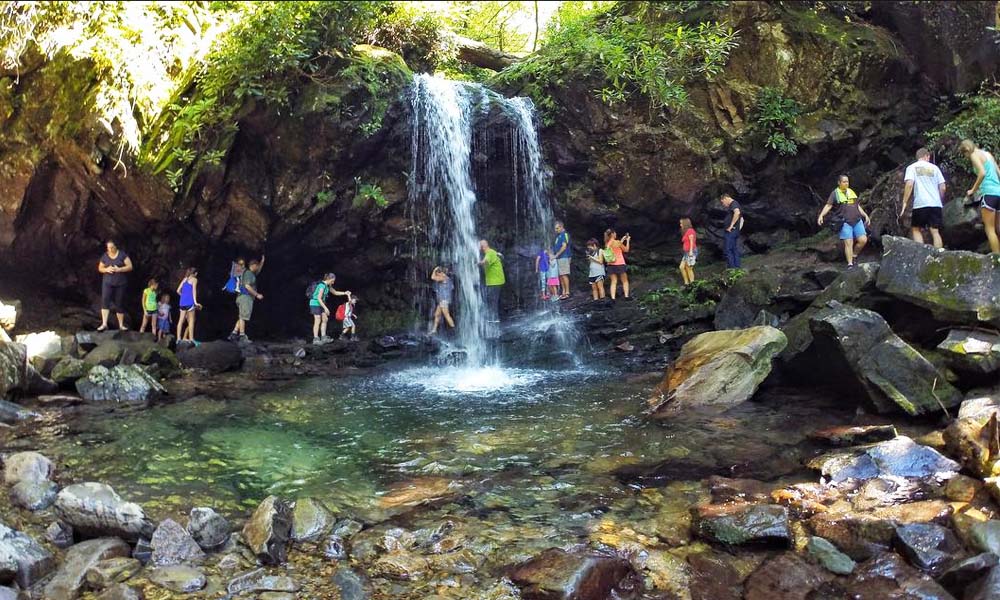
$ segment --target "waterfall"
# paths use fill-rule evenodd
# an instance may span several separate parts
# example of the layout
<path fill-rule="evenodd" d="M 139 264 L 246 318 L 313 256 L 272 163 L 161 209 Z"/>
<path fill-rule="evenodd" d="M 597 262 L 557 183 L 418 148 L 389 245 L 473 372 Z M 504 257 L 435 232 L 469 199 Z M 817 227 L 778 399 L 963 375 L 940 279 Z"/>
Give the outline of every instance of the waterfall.
<path fill-rule="evenodd" d="M 456 343 L 464 352 L 467 367 L 495 366 L 499 365 L 498 332 L 486 319 L 487 312 L 480 286 L 479 239 L 485 236 L 502 255 L 507 282 L 504 294 L 509 295 L 518 282 L 531 281 L 528 297 L 534 300 L 535 278 L 529 249 L 551 243 L 554 218 L 546 190 L 545 171 L 534 121 L 534 107 L 528 98 L 508 99 L 477 84 L 455 82 L 423 74 L 415 76 L 411 92 L 412 123 L 408 213 L 415 225 L 413 253 L 418 287 L 427 287 L 431 264 L 450 266 L 455 287 L 453 316 L 456 323 Z M 496 162 L 510 165 L 510 174 L 503 177 L 511 187 L 501 210 L 504 228 L 487 229 L 479 199 L 484 190 L 478 190 L 472 155 L 478 154 L 477 163 L 484 163 L 483 151 L 491 152 L 500 144 L 510 144 L 510 157 Z M 495 108 L 501 114 L 499 140 L 476 126 Z M 526 279 L 519 271 L 529 267 Z"/>

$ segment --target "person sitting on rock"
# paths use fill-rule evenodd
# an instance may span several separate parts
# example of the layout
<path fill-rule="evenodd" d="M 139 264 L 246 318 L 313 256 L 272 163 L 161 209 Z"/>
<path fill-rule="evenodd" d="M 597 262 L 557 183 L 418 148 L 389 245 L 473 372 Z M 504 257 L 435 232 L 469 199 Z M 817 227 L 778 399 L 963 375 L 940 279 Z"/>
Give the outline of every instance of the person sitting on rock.
<path fill-rule="evenodd" d="M 263 300 L 263 295 L 257 291 L 256 277 L 263 268 L 265 258 L 263 255 L 260 260 L 251 260 L 247 269 L 240 277 L 240 292 L 235 300 L 238 308 L 238 319 L 233 331 L 228 338 L 232 341 L 239 341 L 245 343 L 251 342 L 246 334 L 246 324 L 251 318 L 255 300 Z"/>
<path fill-rule="evenodd" d="M 998 237 L 998 225 L 997 212 L 1000 208 L 1000 176 L 995 159 L 991 153 L 978 147 L 972 140 L 966 139 L 961 142 L 960 150 L 971 162 L 978 177 L 967 193 L 967 197 L 976 197 L 977 194 L 981 196 L 980 207 L 980 212 L 991 253 L 1000 253 L 1000 237 Z"/>
<path fill-rule="evenodd" d="M 191 267 L 186 270 L 185 275 L 180 282 L 177 289 L 179 296 L 179 317 L 177 329 L 177 343 L 184 341 L 195 343 L 194 332 L 196 317 L 196 311 L 201 309 L 202 305 L 197 300 L 198 272 L 196 268 Z"/>
<path fill-rule="evenodd" d="M 943 222 L 943 199 L 946 189 L 945 179 L 940 169 L 930 161 L 930 151 L 922 147 L 916 151 L 916 161 L 908 166 L 905 171 L 903 200 L 900 218 L 904 216 L 911 193 L 913 197 L 913 210 L 911 218 L 911 236 L 914 241 L 924 243 L 922 231 L 925 227 L 929 229 L 934 247 L 942 249 L 943 243 L 940 232 Z"/>
<path fill-rule="evenodd" d="M 341 291 L 333 289 L 336 278 L 335 274 L 331 272 L 325 274 L 322 280 L 317 282 L 309 300 L 309 309 L 313 319 L 313 345 L 328 344 L 331 340 L 327 334 L 330 311 L 326 303 L 326 299 L 329 294 L 351 297 L 351 291 Z"/>
<path fill-rule="evenodd" d="M 98 270 L 102 275 L 102 305 L 101 312 L 102 324 L 96 331 L 104 331 L 108 329 L 108 320 L 111 310 L 115 311 L 120 330 L 126 330 L 125 323 L 124 300 L 127 283 L 127 274 L 134 269 L 131 260 L 127 254 L 118 248 L 115 240 L 107 240 L 106 245 L 106 251 L 101 257 L 98 264 Z"/>
<path fill-rule="evenodd" d="M 683 255 L 679 267 L 685 285 L 692 283 L 695 279 L 694 269 L 698 252 L 697 245 L 697 235 L 689 218 L 682 218 L 679 223 L 682 234 L 682 245 Z"/>
<path fill-rule="evenodd" d="M 147 323 L 150 325 L 151 332 L 154 337 L 157 337 L 158 331 L 158 314 L 157 297 L 158 281 L 154 278 L 148 281 L 147 288 L 143 290 L 141 305 L 143 316 L 140 328 L 138 333 L 144 333 Z"/>
<path fill-rule="evenodd" d="M 832 191 L 817 220 L 818 226 L 823 226 L 826 215 L 836 206 L 838 221 L 842 223 L 840 226 L 838 236 L 844 243 L 844 252 L 848 269 L 855 267 L 855 259 L 862 251 L 868 240 L 865 225 L 870 223 L 870 218 L 860 205 L 857 195 L 849 186 L 849 179 L 847 175 L 840 175 L 837 188 Z"/>
<path fill-rule="evenodd" d="M 171 328 L 171 314 L 170 295 L 165 293 L 160 296 L 157 308 L 157 319 L 158 323 L 157 340 L 160 341 L 168 334 Z"/>

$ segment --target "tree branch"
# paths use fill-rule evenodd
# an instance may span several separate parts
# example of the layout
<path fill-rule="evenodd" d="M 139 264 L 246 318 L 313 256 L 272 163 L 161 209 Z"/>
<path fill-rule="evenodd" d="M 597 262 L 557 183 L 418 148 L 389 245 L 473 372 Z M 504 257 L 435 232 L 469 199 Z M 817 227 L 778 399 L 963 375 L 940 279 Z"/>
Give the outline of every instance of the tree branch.
<path fill-rule="evenodd" d="M 481 42 L 461 36 L 454 35 L 452 41 L 457 48 L 459 60 L 483 68 L 500 71 L 520 60 L 517 56 L 492 48 Z"/>

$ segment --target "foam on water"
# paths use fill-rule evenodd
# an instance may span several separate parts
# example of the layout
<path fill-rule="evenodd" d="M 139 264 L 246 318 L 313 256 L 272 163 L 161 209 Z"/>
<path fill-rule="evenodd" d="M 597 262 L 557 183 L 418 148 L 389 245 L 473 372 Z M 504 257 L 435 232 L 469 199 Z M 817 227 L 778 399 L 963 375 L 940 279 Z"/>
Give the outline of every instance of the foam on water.
<path fill-rule="evenodd" d="M 387 380 L 391 384 L 420 389 L 422 391 L 443 396 L 468 395 L 476 395 L 489 396 L 509 393 L 529 388 L 551 377 L 553 373 L 542 370 L 506 368 L 492 367 L 425 367 L 406 370 L 392 374 Z"/>

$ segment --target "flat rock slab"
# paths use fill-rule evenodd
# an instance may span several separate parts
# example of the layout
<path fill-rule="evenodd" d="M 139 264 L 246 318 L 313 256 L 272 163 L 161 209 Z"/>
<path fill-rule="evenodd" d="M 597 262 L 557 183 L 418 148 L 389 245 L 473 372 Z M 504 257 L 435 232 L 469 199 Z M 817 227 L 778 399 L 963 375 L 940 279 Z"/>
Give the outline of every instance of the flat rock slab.
<path fill-rule="evenodd" d="M 1000 256 L 961 251 L 940 251 L 930 246 L 899 237 L 885 236 L 882 240 L 884 250 L 876 286 L 883 292 L 928 309 L 941 319 L 965 322 L 982 322 L 1000 326 Z"/>
<path fill-rule="evenodd" d="M 1000 371 L 1000 335 L 975 330 L 961 329 L 952 329 L 948 335 L 936 348 L 941 351 L 949 365 L 955 371 L 973 374 L 984 375 Z"/>
<path fill-rule="evenodd" d="M 961 467 L 958 463 L 944 456 L 932 448 L 918 444 L 906 436 L 899 436 L 891 440 L 879 443 L 864 449 L 838 452 L 817 457 L 808 463 L 809 467 L 819 470 L 829 483 L 837 484 L 852 480 L 864 481 L 879 478 L 927 479 L 937 481 L 944 481 L 956 475 Z"/>
<path fill-rule="evenodd" d="M 67 550 L 64 560 L 58 571 L 45 587 L 44 596 L 47 600 L 74 600 L 78 598 L 85 583 L 87 572 L 101 561 L 118 557 L 128 557 L 131 550 L 127 543 L 118 538 L 100 538 L 85 541 L 73 546 Z"/>
<path fill-rule="evenodd" d="M 157 585 L 171 591 L 184 594 L 196 592 L 204 588 L 207 583 L 206 577 L 203 571 L 197 568 L 183 565 L 156 567 L 150 574 L 149 579 Z"/>
<path fill-rule="evenodd" d="M 866 426 L 837 426 L 815 431 L 808 436 L 812 439 L 834 446 L 842 447 L 876 443 L 893 439 L 898 435 L 894 425 L 868 425 Z"/>
<path fill-rule="evenodd" d="M 462 492 L 462 486 L 454 480 L 442 477 L 420 477 L 392 484 L 386 494 L 379 499 L 379 507 L 387 509 L 396 509 L 413 507 L 431 503 L 451 501 L 459 497 Z"/>
<path fill-rule="evenodd" d="M 581 600 L 604 600 L 616 594 L 629 594 L 640 586 L 636 573 L 628 561 L 616 556 L 593 553 L 572 553 L 556 548 L 552 548 L 523 563 L 508 570 L 507 575 L 514 584 L 519 587 L 523 600 L 547 600 L 553 598 Z"/>
<path fill-rule="evenodd" d="M 68 486 L 59 492 L 55 504 L 56 512 L 63 521 L 85 536 L 111 535 L 133 541 L 141 537 L 148 537 L 152 535 L 154 528 L 153 524 L 146 516 L 140 505 L 124 501 L 109 485 L 93 482 L 86 482 Z"/>
<path fill-rule="evenodd" d="M 231 580 L 227 586 L 227 591 L 231 594 L 239 594 L 247 592 L 285 592 L 290 593 L 299 591 L 300 587 L 292 578 L 284 575 L 269 575 L 265 569 L 261 568 L 241 575 Z"/>
<path fill-rule="evenodd" d="M 778 329 L 766 325 L 740 330 L 713 331 L 701 334 L 686 343 L 650 403 L 653 417 L 666 418 L 692 410 L 721 412 L 749 400 L 771 371 L 773 358 L 784 349 L 787 343 L 785 335 Z"/>
<path fill-rule="evenodd" d="M 775 505 L 741 504 L 725 504 L 723 505 L 703 505 L 692 509 L 692 529 L 695 535 L 709 541 L 730 545 L 759 544 L 788 545 L 791 537 L 790 526 L 787 509 L 783 506 Z"/>

